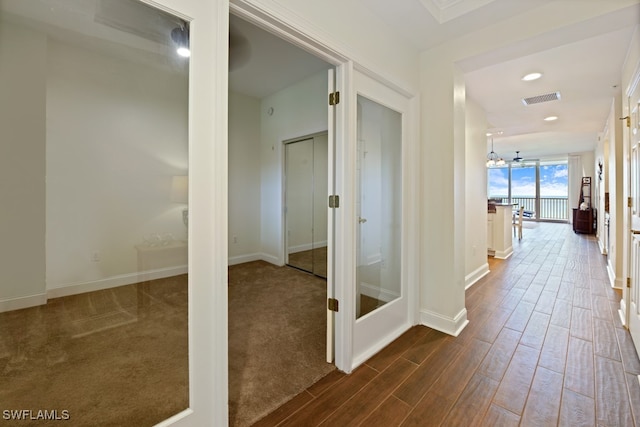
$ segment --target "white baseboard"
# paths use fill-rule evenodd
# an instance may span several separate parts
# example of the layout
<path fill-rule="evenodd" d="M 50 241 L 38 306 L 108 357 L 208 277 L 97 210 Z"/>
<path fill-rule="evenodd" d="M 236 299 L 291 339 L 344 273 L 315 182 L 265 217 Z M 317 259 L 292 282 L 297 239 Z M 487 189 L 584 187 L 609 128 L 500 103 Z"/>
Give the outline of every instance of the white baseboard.
<path fill-rule="evenodd" d="M 603 242 L 599 239 L 598 240 L 598 244 L 600 251 L 602 255 L 607 255 L 607 252 L 606 247 L 605 247 Z"/>
<path fill-rule="evenodd" d="M 624 304 L 624 300 L 621 300 L 620 305 L 620 309 L 618 309 L 619 318 L 620 318 L 622 325 L 626 327 L 627 326 L 626 317 L 626 308 Z"/>
<path fill-rule="evenodd" d="M 179 275 L 187 273 L 188 269 L 186 265 L 180 266 L 146 271 L 142 272 L 125 274 L 92 281 L 69 284 L 55 287 L 47 290 L 47 298 L 54 298 L 78 294 L 128 285 L 144 281 L 153 280 Z"/>
<path fill-rule="evenodd" d="M 253 254 L 248 254 L 231 257 L 228 260 L 228 266 L 235 265 L 250 262 L 261 260 L 262 260 L 262 254 L 258 253 L 251 253 Z"/>
<path fill-rule="evenodd" d="M 502 251 L 495 251 L 494 253 L 494 257 L 500 259 L 506 259 L 512 255 L 513 253 L 513 247 L 511 246 Z"/>
<path fill-rule="evenodd" d="M 465 290 L 469 289 L 473 285 L 478 281 L 485 276 L 490 272 L 488 263 L 485 263 L 469 274 L 465 278 Z"/>
<path fill-rule="evenodd" d="M 264 261 L 272 264 L 278 266 L 282 266 L 284 265 L 284 261 L 277 257 L 269 254 L 263 253 L 260 254 L 260 259 Z"/>
<path fill-rule="evenodd" d="M 361 354 L 354 356 L 351 368 L 351 372 L 364 363 L 391 343 L 413 326 L 408 323 L 400 325 L 401 326 L 385 336 L 381 337 Z"/>
<path fill-rule="evenodd" d="M 0 300 L 0 313 L 22 309 L 36 306 L 46 304 L 47 300 L 47 296 L 46 293 L 42 293 L 34 295 L 21 297 L 5 299 Z"/>
<path fill-rule="evenodd" d="M 393 292 L 371 284 L 365 282 L 361 282 L 360 286 L 360 290 L 361 294 L 371 297 L 384 302 L 389 302 L 394 300 L 399 297 L 400 297 L 400 293 Z"/>
<path fill-rule="evenodd" d="M 610 284 L 611 288 L 615 288 L 615 272 L 609 260 L 607 263 L 607 267 L 606 268 Z"/>
<path fill-rule="evenodd" d="M 611 264 L 610 259 L 607 263 L 607 271 L 611 287 L 615 289 L 623 289 L 625 284 L 623 282 L 623 278 L 619 277 L 621 278 L 616 277 L 615 270 L 614 266 Z"/>
<path fill-rule="evenodd" d="M 467 318 L 467 311 L 465 307 L 453 318 L 448 317 L 426 310 L 420 310 L 420 321 L 422 325 L 435 329 L 453 336 L 458 336 L 460 333 L 466 326 L 469 322 Z"/>

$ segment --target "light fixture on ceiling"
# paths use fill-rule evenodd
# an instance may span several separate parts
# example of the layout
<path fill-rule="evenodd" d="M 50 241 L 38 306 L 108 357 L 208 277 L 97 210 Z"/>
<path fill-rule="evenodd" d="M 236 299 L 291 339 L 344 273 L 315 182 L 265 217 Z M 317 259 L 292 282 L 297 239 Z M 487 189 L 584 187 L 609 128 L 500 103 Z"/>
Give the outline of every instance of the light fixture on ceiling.
<path fill-rule="evenodd" d="M 495 153 L 493 145 L 493 137 L 491 137 L 491 150 L 489 153 L 488 152 L 486 165 L 487 167 L 500 166 L 504 165 L 505 163 L 504 159 L 500 157 L 497 153 Z"/>
<path fill-rule="evenodd" d="M 536 80 L 542 77 L 542 73 L 536 72 L 534 72 L 532 73 L 527 74 L 521 78 L 524 81 L 531 81 Z"/>
<path fill-rule="evenodd" d="M 174 28 L 171 32 L 171 37 L 177 47 L 177 52 L 179 56 L 186 57 L 190 57 L 189 40 L 189 31 L 187 26 L 181 26 Z"/>
<path fill-rule="evenodd" d="M 556 116 L 549 116 L 544 118 L 544 121 L 554 121 L 558 119 L 558 117 Z"/>

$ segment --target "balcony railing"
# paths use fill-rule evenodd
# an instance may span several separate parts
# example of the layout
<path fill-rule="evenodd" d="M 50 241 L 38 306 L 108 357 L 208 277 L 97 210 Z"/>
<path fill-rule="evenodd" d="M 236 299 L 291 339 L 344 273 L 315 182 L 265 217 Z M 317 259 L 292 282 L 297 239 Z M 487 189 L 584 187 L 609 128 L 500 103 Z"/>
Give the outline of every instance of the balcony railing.
<path fill-rule="evenodd" d="M 502 198 L 502 203 L 512 203 L 518 206 L 524 206 L 525 212 L 532 212 L 532 218 L 556 220 L 568 220 L 568 199 L 560 197 L 540 197 L 540 213 L 536 212 L 536 197 L 512 197 L 511 202 L 509 202 L 508 198 Z"/>

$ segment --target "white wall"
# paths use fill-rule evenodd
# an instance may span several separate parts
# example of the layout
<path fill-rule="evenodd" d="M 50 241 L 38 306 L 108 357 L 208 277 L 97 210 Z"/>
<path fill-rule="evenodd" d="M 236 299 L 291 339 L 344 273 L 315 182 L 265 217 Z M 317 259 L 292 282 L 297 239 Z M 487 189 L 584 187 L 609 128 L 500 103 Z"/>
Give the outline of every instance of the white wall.
<path fill-rule="evenodd" d="M 277 265 L 284 265 L 284 217 L 283 202 L 284 178 L 283 174 L 284 164 L 284 141 L 328 130 L 328 106 L 327 99 L 328 87 L 327 72 L 322 72 L 293 85 L 279 92 L 262 99 L 260 111 L 261 123 L 261 147 L 260 151 L 261 165 L 261 210 L 261 220 L 260 225 L 262 258 Z M 274 109 L 272 115 L 267 114 L 270 108 Z"/>
<path fill-rule="evenodd" d="M 484 110 L 473 100 L 468 97 L 466 99 L 465 162 L 465 235 L 466 239 L 465 246 L 465 286 L 467 288 L 489 272 L 489 268 L 487 260 L 487 216 L 487 182 L 486 153 L 487 141 L 486 132 L 489 127 Z"/>
<path fill-rule="evenodd" d="M 115 284 L 136 283 L 139 269 L 136 248 L 149 233 L 170 234 L 176 239 L 186 239 L 186 229 L 181 216 L 182 206 L 170 203 L 172 175 L 187 175 L 187 79 L 183 76 L 113 58 L 94 52 L 50 41 L 48 51 L 47 102 L 47 289 L 89 286 L 119 277 Z"/>
<path fill-rule="evenodd" d="M 261 160 L 260 155 L 260 100 L 239 93 L 229 92 L 229 101 L 229 208 L 228 240 L 230 265 L 260 259 L 260 228 L 261 224 L 260 177 Z"/>
<path fill-rule="evenodd" d="M 20 308 L 43 303 L 46 299 L 45 292 L 45 180 L 46 54 L 46 38 L 42 34 L 1 21 L 0 27 L 0 128 L 2 133 L 0 147 L 0 235 L 3 243 L 0 247 L 0 311 Z"/>

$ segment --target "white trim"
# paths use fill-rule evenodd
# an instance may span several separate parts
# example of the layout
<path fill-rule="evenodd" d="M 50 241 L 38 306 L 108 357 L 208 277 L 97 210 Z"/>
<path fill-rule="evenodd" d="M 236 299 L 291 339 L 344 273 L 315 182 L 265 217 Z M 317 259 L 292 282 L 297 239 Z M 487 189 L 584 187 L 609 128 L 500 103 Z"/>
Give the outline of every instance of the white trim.
<path fill-rule="evenodd" d="M 360 293 L 369 297 L 377 299 L 386 303 L 390 302 L 400 297 L 400 293 L 390 291 L 382 288 L 379 286 L 374 285 L 364 282 L 360 282 Z"/>
<path fill-rule="evenodd" d="M 513 246 L 511 246 L 502 251 L 494 251 L 494 258 L 501 259 L 506 259 L 510 257 L 513 253 Z"/>
<path fill-rule="evenodd" d="M 627 325 L 626 318 L 627 320 L 626 311 L 626 303 L 624 299 L 620 299 L 620 307 L 618 310 L 618 312 L 622 325 L 626 327 Z"/>
<path fill-rule="evenodd" d="M 623 279 L 621 278 L 616 277 L 615 270 L 609 259 L 609 262 L 607 262 L 607 271 L 609 279 L 610 284 L 612 288 L 622 290 L 624 287 Z"/>
<path fill-rule="evenodd" d="M 377 342 L 367 348 L 367 350 L 363 352 L 358 355 L 354 356 L 350 372 L 358 367 L 384 348 L 390 344 L 411 327 L 413 325 L 407 324 L 402 325 L 396 329 L 392 331 L 385 336 L 380 338 Z"/>
<path fill-rule="evenodd" d="M 158 269 L 141 272 L 118 275 L 97 280 L 67 284 L 47 289 L 47 296 L 49 299 L 113 288 L 148 281 L 185 274 L 188 272 L 187 265 Z"/>
<path fill-rule="evenodd" d="M 472 286 L 485 276 L 489 274 L 490 270 L 489 269 L 489 264 L 485 263 L 469 274 L 465 278 L 465 290 L 469 289 Z"/>
<path fill-rule="evenodd" d="M 48 294 L 44 293 L 39 294 L 14 298 L 0 300 L 0 313 L 5 312 L 28 308 L 41 305 L 46 304 L 47 300 L 47 295 Z"/>
<path fill-rule="evenodd" d="M 616 278 L 615 282 L 611 285 L 614 289 L 623 290 L 624 286 L 623 279 L 621 278 Z"/>
<path fill-rule="evenodd" d="M 420 321 L 422 325 L 435 329 L 453 336 L 458 336 L 462 330 L 466 327 L 469 322 L 467 318 L 467 311 L 465 307 L 453 318 L 449 318 L 441 315 L 441 314 L 432 312 L 428 310 L 420 310 Z"/>
<path fill-rule="evenodd" d="M 281 266 L 285 265 L 280 258 L 277 257 L 266 253 L 261 253 L 260 255 L 260 259 L 264 261 L 277 266 Z"/>
<path fill-rule="evenodd" d="M 239 256 L 230 257 L 228 261 L 228 265 L 230 266 L 250 262 L 261 260 L 263 259 L 262 256 L 264 254 L 258 253 L 250 253 L 252 254 L 237 255 Z"/>
<path fill-rule="evenodd" d="M 610 285 L 613 288 L 615 288 L 615 279 L 616 281 L 615 273 L 614 269 L 611 263 L 611 260 L 608 260 L 606 267 Z"/>

